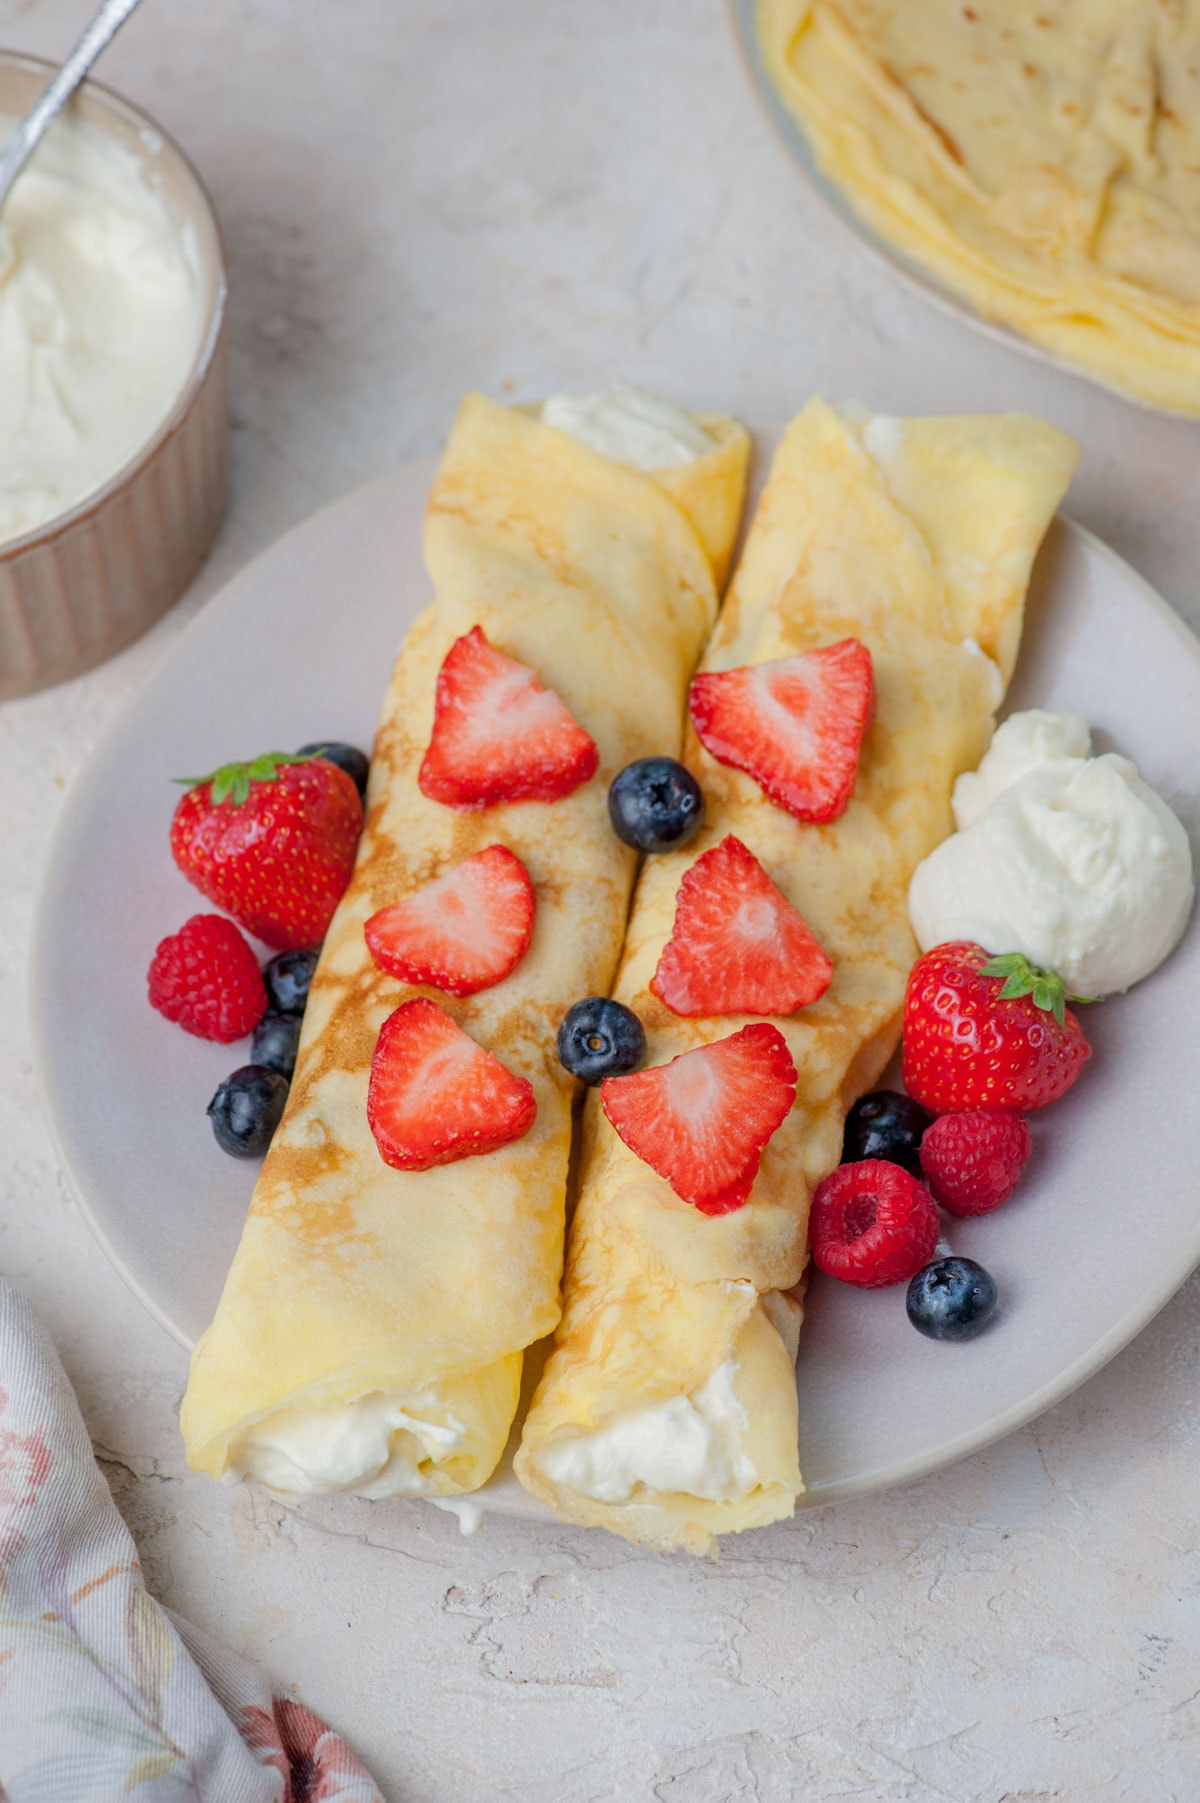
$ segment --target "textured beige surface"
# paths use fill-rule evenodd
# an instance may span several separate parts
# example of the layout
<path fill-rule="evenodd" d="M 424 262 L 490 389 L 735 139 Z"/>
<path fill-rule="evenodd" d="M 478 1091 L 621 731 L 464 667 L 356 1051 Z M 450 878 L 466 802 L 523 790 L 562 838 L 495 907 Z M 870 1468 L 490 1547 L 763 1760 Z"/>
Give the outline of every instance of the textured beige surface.
<path fill-rule="evenodd" d="M 1010 325 L 1104 380 L 1159 406 L 1200 415 L 1200 4 L 1195 0 L 1048 0 L 1018 9 L 1006 0 L 758 0 L 758 28 L 765 68 L 810 139 L 820 166 L 872 229 L 971 301 L 985 317 Z"/>
<path fill-rule="evenodd" d="M 382 707 L 354 875 L 329 929 L 310 991 L 295 1075 L 213 1323 L 197 1345 L 180 1420 L 192 1464 L 216 1478 L 240 1465 L 240 1438 L 275 1410 L 346 1406 L 369 1394 L 439 1390 L 431 1418 L 463 1431 L 452 1456 L 421 1462 L 422 1483 L 440 1495 L 476 1489 L 500 1459 L 517 1402 L 523 1350 L 557 1323 L 573 1084 L 553 1053 L 558 1020 L 577 997 L 609 990 L 623 935 L 636 859 L 610 832 L 606 786 L 629 760 L 681 744 L 685 688 L 716 617 L 717 596 L 707 551 L 682 506 L 685 501 L 724 565 L 737 530 L 749 440 L 731 421 L 711 421 L 714 449 L 672 476 L 677 502 L 652 478 L 614 464 L 526 414 L 472 394 L 461 405 L 426 510 L 423 545 L 435 599 L 406 636 Z M 371 959 L 362 930 L 371 915 L 494 842 L 522 858 L 538 897 L 531 947 L 508 978 L 464 1000 L 433 994 L 473 1038 L 534 1087 L 538 1113 L 524 1136 L 485 1155 L 420 1171 L 396 1171 L 382 1161 L 368 1123 L 366 1097 L 375 1040 L 388 1014 L 419 990 L 382 973 Z M 498 650 L 532 667 L 598 744 L 598 774 L 559 800 L 457 810 L 423 795 L 417 778 L 432 730 L 437 675 L 453 642 L 480 625 Z"/>
<path fill-rule="evenodd" d="M 64 793 L 112 716 L 219 583 L 311 509 L 408 457 L 435 453 L 465 385 L 527 397 L 622 377 L 747 418 L 783 418 L 810 392 L 864 396 L 895 413 L 1024 410 L 1048 416 L 1084 446 L 1070 505 L 1200 626 L 1194 427 L 1154 416 L 980 337 L 903 289 L 803 185 L 756 107 L 719 7 L 614 0 L 604 8 L 358 1 L 353 17 L 307 0 L 162 0 L 142 8 L 104 59 L 104 76 L 165 118 L 212 185 L 231 248 L 235 458 L 232 508 L 213 560 L 188 600 L 120 659 L 67 687 L 0 710 L 0 1262 L 43 1308 L 156 1594 L 295 1689 L 350 1736 L 394 1803 L 781 1803 L 850 1794 L 885 1803 L 1148 1803 L 1193 1803 L 1199 1714 L 1200 1284 L 1194 1280 L 1115 1363 L 1048 1416 L 960 1466 L 901 1491 L 820 1510 L 728 1542 L 721 1562 L 670 1560 L 581 1529 L 493 1520 L 471 1540 L 428 1506 L 326 1500 L 296 1511 L 189 1473 L 175 1421 L 187 1360 L 108 1268 L 61 1183 L 37 1102 L 25 1022 L 25 967 L 39 872 Z M 91 0 L 0 0 L 0 39 L 59 55 L 94 10 Z"/>
<path fill-rule="evenodd" d="M 860 428 L 816 398 L 793 421 L 780 447 L 702 667 L 721 670 L 793 655 L 854 635 L 869 647 L 874 669 L 874 712 L 862 748 L 854 794 L 838 821 L 806 826 L 769 800 L 752 778 L 714 762 L 689 728 L 685 756 L 705 791 L 704 829 L 682 852 L 647 860 L 637 887 L 615 992 L 646 1023 L 649 1061 L 655 1065 L 744 1026 L 745 1016 L 679 1019 L 648 988 L 673 923 L 679 882 L 698 857 L 732 831 L 750 848 L 834 961 L 832 983 L 816 1004 L 777 1021 L 799 1075 L 795 1107 L 768 1144 L 748 1204 L 717 1219 L 700 1215 L 624 1145 L 591 1097 L 556 1346 L 523 1433 L 517 1476 L 564 1515 L 650 1544 L 710 1551 L 713 1537 L 790 1515 L 800 1489 L 792 1364 L 767 1321 L 760 1298 L 795 1285 L 803 1274 L 809 1194 L 839 1159 L 844 1109 L 879 1077 L 896 1047 L 905 982 L 916 951 L 907 916 L 907 888 L 914 867 L 952 828 L 948 801 L 955 777 L 982 756 L 1002 684 L 1014 665 L 1032 561 L 1076 464 L 1076 447 L 1053 427 L 1026 417 L 889 420 Z M 602 1504 L 545 1477 L 538 1450 L 696 1388 L 729 1358 L 747 1425 L 740 1441 L 760 1480 L 739 1503 L 635 1491 L 628 1504 Z M 775 1340 L 773 1367 L 762 1340 Z"/>

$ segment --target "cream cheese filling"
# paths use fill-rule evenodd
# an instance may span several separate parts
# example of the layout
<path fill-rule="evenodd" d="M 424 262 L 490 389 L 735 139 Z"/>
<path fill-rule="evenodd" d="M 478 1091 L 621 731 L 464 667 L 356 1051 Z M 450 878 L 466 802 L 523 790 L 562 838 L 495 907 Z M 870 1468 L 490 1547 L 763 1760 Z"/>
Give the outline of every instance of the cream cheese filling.
<path fill-rule="evenodd" d="M 692 416 L 666 401 L 628 384 L 615 384 L 605 390 L 585 395 L 554 394 L 541 405 L 541 420 L 611 460 L 647 472 L 689 463 L 713 451 L 713 441 Z"/>
<path fill-rule="evenodd" d="M 742 1446 L 749 1421 L 734 1391 L 738 1365 L 728 1359 L 693 1393 L 674 1397 L 652 1407 L 626 1412 L 593 1432 L 555 1439 L 539 1449 L 535 1461 L 552 1482 L 603 1503 L 621 1503 L 636 1499 L 639 1491 L 689 1495 L 715 1502 L 739 1502 L 759 1484 L 759 1474 Z"/>
<path fill-rule="evenodd" d="M 446 1408 L 435 1386 L 423 1390 L 400 1393 L 372 1392 L 344 1405 L 282 1409 L 251 1426 L 230 1451 L 230 1476 L 234 1481 L 246 1476 L 279 1493 L 300 1497 L 331 1492 L 350 1492 L 372 1500 L 388 1496 L 429 1494 L 432 1489 L 431 1470 L 462 1448 L 467 1430 Z"/>

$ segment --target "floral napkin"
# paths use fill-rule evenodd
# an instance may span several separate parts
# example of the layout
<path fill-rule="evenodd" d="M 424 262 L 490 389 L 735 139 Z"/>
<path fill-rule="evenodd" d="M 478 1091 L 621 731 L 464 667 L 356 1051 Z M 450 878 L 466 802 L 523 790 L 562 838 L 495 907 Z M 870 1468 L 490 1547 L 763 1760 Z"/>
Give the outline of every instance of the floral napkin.
<path fill-rule="evenodd" d="M 110 1803 L 129 1796 L 137 1803 L 383 1803 L 376 1785 L 342 1740 L 300 1703 L 273 1695 L 255 1669 L 217 1646 L 151 1599 L 143 1584 L 136 1549 L 100 1474 L 69 1382 L 30 1301 L 0 1279 L 0 1803 Z"/>

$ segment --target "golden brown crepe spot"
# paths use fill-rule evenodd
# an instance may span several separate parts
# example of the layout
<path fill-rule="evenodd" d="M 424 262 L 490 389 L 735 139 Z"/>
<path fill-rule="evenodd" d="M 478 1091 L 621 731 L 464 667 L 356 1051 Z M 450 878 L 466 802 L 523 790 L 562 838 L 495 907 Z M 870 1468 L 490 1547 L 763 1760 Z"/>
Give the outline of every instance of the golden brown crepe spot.
<path fill-rule="evenodd" d="M 964 162 L 963 154 L 952 136 L 920 103 L 907 85 L 889 64 L 881 62 L 880 66 L 883 73 L 905 97 L 917 115 L 952 159 L 961 166 Z"/>

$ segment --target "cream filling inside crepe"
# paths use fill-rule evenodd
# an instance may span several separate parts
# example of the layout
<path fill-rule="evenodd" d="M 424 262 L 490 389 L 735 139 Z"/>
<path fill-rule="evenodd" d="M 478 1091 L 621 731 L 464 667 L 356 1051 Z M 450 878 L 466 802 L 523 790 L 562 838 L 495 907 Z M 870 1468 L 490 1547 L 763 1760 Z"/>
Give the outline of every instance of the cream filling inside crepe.
<path fill-rule="evenodd" d="M 537 1458 L 542 1471 L 553 1481 L 607 1504 L 627 1501 L 637 1489 L 687 1493 L 713 1501 L 740 1501 L 760 1482 L 757 1469 L 742 1447 L 748 1421 L 734 1389 L 738 1366 L 726 1359 L 697 1390 L 645 1409 L 627 1412 L 591 1434 L 571 1436 L 544 1446 Z"/>
<path fill-rule="evenodd" d="M 448 1412 L 435 1387 L 405 1395 L 373 1393 L 344 1405 L 279 1410 L 254 1427 L 231 1451 L 233 1477 L 249 1476 L 275 1491 L 297 1495 L 349 1490 L 369 1498 L 427 1493 L 431 1487 L 426 1466 L 439 1464 L 464 1444 L 465 1426 Z"/>
<path fill-rule="evenodd" d="M 627 384 L 615 384 L 600 392 L 582 395 L 558 394 L 550 396 L 541 407 L 541 421 L 563 432 L 602 455 L 646 473 L 694 461 L 712 451 L 714 442 L 690 414 L 651 394 Z"/>
<path fill-rule="evenodd" d="M 591 1433 L 567 1430 L 535 1451 L 534 1459 L 541 1473 L 551 1482 L 603 1503 L 644 1502 L 656 1493 L 685 1495 L 716 1503 L 742 1503 L 768 1481 L 749 1450 L 755 1441 L 746 1404 L 747 1380 L 738 1358 L 731 1356 L 721 1361 L 704 1381 L 685 1394 L 675 1395 L 651 1406 L 628 1410 Z M 762 1311 L 794 1363 L 803 1311 L 799 1299 L 787 1292 L 767 1291 L 760 1299 Z M 756 1299 L 752 1285 L 735 1283 L 722 1287 L 741 1294 L 752 1308 Z"/>

